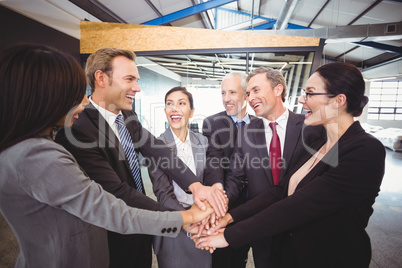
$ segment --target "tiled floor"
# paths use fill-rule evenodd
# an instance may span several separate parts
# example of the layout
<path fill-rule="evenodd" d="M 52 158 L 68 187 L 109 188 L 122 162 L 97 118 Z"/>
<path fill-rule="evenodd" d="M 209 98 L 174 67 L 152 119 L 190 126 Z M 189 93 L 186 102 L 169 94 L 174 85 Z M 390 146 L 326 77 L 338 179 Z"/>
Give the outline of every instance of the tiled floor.
<path fill-rule="evenodd" d="M 370 219 L 367 231 L 371 238 L 372 248 L 372 260 L 370 268 L 398 268 L 402 267 L 402 153 L 394 152 L 387 148 L 386 165 L 386 170 L 380 193 L 374 205 L 374 213 Z"/>
<path fill-rule="evenodd" d="M 372 261 L 369 268 L 398 268 L 402 267 L 402 153 L 394 152 L 387 148 L 386 163 L 386 171 L 381 188 L 381 191 L 374 205 L 374 213 L 370 219 L 367 231 L 371 238 L 372 248 Z M 146 190 L 150 197 L 155 198 L 152 192 L 152 187 L 147 173 L 144 168 L 142 171 Z M 254 267 L 251 253 L 249 256 L 249 261 L 247 268 Z M 153 264 L 153 268 L 158 267 L 155 259 Z"/>

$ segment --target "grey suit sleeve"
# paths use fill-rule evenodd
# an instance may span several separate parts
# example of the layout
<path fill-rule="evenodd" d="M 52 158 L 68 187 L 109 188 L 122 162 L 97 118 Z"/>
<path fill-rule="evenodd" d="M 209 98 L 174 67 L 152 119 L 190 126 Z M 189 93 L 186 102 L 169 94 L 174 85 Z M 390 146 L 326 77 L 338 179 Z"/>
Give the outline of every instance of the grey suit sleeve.
<path fill-rule="evenodd" d="M 19 158 L 18 168 L 18 176 L 20 184 L 26 193 L 35 199 L 45 204 L 62 209 L 79 218 L 87 222 L 112 231 L 124 234 L 140 233 L 154 235 L 161 235 L 175 237 L 179 232 L 162 233 L 163 229 L 170 228 L 180 230 L 182 223 L 182 218 L 179 212 L 156 212 L 128 207 L 122 200 L 116 198 L 109 193 L 103 190 L 101 186 L 88 178 L 80 169 L 74 158 L 61 146 L 49 141 L 48 142 L 36 143 Z"/>
<path fill-rule="evenodd" d="M 132 179 L 132 174 L 125 170 L 123 171 L 117 166 L 119 161 L 124 168 L 123 161 L 119 160 L 117 150 L 114 158 L 112 159 L 113 154 L 109 155 L 106 153 L 113 150 L 108 150 L 105 145 L 101 145 L 101 141 L 95 142 L 96 139 L 91 135 L 94 130 L 97 136 L 99 131 L 93 128 L 87 131 L 82 125 L 91 124 L 88 119 L 77 126 L 73 126 L 71 130 L 74 137 L 79 143 L 86 144 L 97 143 L 89 148 L 82 146 L 77 146 L 74 142 L 70 140 L 66 134 L 67 129 L 59 131 L 56 137 L 56 142 L 60 144 L 72 154 L 81 167 L 90 178 L 102 186 L 104 190 L 123 200 L 128 206 L 155 211 L 165 211 L 166 208 L 147 196 L 137 191 L 134 187 L 129 185 L 128 181 Z M 82 119 L 85 118 L 85 113 Z"/>

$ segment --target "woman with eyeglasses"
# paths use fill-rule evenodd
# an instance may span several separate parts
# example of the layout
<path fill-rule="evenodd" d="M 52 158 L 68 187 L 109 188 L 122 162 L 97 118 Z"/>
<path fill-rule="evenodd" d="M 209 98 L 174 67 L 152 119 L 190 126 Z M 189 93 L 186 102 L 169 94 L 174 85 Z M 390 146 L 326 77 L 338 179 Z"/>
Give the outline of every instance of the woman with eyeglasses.
<path fill-rule="evenodd" d="M 220 231 L 212 236 L 202 237 L 196 241 L 198 248 L 211 248 L 231 246 L 235 248 L 267 236 L 274 236 L 271 254 L 272 267 L 343 267 L 369 267 L 371 256 L 371 247 L 369 237 L 365 230 L 373 211 L 372 207 L 379 192 L 384 172 L 385 150 L 382 144 L 375 138 L 364 131 L 356 117 L 360 116 L 369 99 L 364 95 L 365 83 L 360 72 L 355 66 L 344 63 L 331 63 L 319 67 L 307 81 L 305 92 L 299 101 L 306 111 L 305 118 L 305 125 L 324 125 L 327 135 L 326 140 L 317 140 L 312 147 L 306 148 L 309 152 L 295 167 L 284 184 L 270 189 L 227 214 L 217 228 L 209 229 L 210 234 L 220 227 L 225 227 L 228 223 L 235 222 L 233 226 Z M 281 195 L 283 200 L 275 202 Z"/>
<path fill-rule="evenodd" d="M 17 45 L 0 51 L 0 211 L 12 229 L 19 243 L 20 251 L 15 267 L 109 267 L 109 256 L 106 229 L 125 234 L 138 233 L 176 237 L 180 232 L 181 227 L 201 220 L 213 212 L 212 207 L 202 211 L 195 206 L 188 210 L 177 212 L 156 212 L 128 207 L 124 202 L 105 191 L 82 172 L 73 156 L 60 145 L 54 142 L 52 132 L 55 127 L 70 127 L 88 101 L 85 95 L 86 87 L 85 73 L 79 63 L 71 56 L 49 47 L 41 45 Z"/>

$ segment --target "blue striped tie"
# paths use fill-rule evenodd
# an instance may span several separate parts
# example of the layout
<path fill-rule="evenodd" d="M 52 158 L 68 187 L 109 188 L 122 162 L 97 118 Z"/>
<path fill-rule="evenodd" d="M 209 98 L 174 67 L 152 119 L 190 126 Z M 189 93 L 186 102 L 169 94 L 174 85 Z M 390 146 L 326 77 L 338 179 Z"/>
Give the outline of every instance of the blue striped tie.
<path fill-rule="evenodd" d="M 130 135 L 125 125 L 121 114 L 119 114 L 116 119 L 115 121 L 118 127 L 119 134 L 120 136 L 120 140 L 124 150 L 131 169 L 132 171 L 134 181 L 138 192 L 144 193 L 141 182 L 141 178 L 140 171 L 134 146 Z"/>

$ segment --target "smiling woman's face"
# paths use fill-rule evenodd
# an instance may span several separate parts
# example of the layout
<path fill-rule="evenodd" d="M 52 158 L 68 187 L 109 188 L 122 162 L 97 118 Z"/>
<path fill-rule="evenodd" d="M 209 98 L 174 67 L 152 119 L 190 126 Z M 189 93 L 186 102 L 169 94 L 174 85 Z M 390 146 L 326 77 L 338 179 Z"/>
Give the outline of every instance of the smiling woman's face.
<path fill-rule="evenodd" d="M 338 109 L 334 109 L 333 101 L 331 101 L 332 95 L 309 95 L 307 98 L 303 97 L 299 98 L 299 102 L 303 105 L 303 108 L 306 112 L 305 116 L 306 118 L 304 122 L 307 125 L 322 125 L 327 124 L 331 122 L 338 117 Z M 317 73 L 313 73 L 307 81 L 305 91 L 308 93 L 327 93 L 324 79 Z"/>
<path fill-rule="evenodd" d="M 190 103 L 188 98 L 186 94 L 185 94 L 180 91 L 175 91 L 168 95 L 166 99 L 165 109 L 165 113 L 170 126 L 174 130 L 182 130 L 187 128 L 188 123 L 189 119 L 193 116 L 194 110 L 190 108 Z"/>

